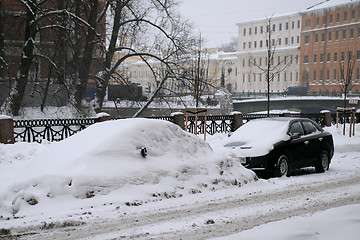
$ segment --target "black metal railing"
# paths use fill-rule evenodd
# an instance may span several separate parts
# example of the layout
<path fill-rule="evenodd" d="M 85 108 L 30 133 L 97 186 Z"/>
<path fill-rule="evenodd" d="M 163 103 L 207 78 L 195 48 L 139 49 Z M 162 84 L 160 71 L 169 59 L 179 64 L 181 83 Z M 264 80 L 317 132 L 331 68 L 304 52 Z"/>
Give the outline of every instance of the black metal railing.
<path fill-rule="evenodd" d="M 15 142 L 41 142 L 45 140 L 51 142 L 56 141 L 60 141 L 75 134 L 76 133 L 97 122 L 99 122 L 99 118 L 84 118 L 80 119 L 49 119 L 27 120 L 14 120 L 14 138 Z M 229 133 L 235 130 L 234 127 L 234 115 L 222 115 L 220 116 L 207 116 L 205 121 L 205 116 L 198 116 L 196 124 L 195 125 L 196 117 L 194 116 L 189 116 L 187 124 L 185 122 L 184 126 L 187 126 L 187 131 L 194 133 L 195 127 L 196 125 L 196 134 L 204 134 L 204 129 L 207 134 L 212 135 L 216 133 Z M 324 126 L 324 115 L 320 113 L 315 114 L 291 114 L 291 117 L 309 118 Z M 266 118 L 268 114 L 243 114 L 243 122 L 245 123 L 254 119 L 261 118 Z M 147 117 L 153 119 L 159 119 L 174 122 L 174 117 L 170 116 L 163 116 L 161 117 Z M 349 114 L 343 117 L 340 115 L 338 120 L 341 125 L 344 121 L 348 123 L 350 120 Z M 336 113 L 330 115 L 332 124 L 336 124 Z M 278 117 L 282 114 L 270 114 L 270 117 Z"/>
<path fill-rule="evenodd" d="M 80 131 L 84 129 L 88 126 L 93 124 L 97 122 L 98 118 L 84 118 L 80 119 L 47 119 L 25 120 L 14 120 L 14 138 L 15 142 L 36 142 L 41 143 L 44 139 L 51 142 L 55 141 L 59 141 L 71 136 Z"/>

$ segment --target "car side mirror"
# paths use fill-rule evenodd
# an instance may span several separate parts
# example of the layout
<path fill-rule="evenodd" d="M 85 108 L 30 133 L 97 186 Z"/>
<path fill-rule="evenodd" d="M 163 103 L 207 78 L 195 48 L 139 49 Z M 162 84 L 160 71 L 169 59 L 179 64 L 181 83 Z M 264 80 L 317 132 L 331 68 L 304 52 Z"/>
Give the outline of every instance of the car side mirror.
<path fill-rule="evenodd" d="M 291 134 L 290 135 L 291 139 L 297 139 L 301 137 L 301 134 L 299 133 L 293 133 Z"/>

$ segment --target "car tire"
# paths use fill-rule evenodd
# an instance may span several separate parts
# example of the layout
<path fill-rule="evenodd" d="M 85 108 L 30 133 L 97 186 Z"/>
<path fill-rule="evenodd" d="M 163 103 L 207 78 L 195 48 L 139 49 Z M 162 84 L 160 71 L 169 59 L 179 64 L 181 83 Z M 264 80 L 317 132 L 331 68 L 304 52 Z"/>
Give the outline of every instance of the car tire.
<path fill-rule="evenodd" d="M 328 170 L 329 168 L 330 160 L 329 155 L 327 151 L 322 151 L 318 162 L 315 166 L 316 172 L 321 173 L 322 173 Z"/>
<path fill-rule="evenodd" d="M 283 154 L 281 154 L 278 159 L 277 162 L 275 172 L 275 176 L 278 177 L 286 176 L 290 176 L 290 170 L 289 159 L 287 155 Z"/>

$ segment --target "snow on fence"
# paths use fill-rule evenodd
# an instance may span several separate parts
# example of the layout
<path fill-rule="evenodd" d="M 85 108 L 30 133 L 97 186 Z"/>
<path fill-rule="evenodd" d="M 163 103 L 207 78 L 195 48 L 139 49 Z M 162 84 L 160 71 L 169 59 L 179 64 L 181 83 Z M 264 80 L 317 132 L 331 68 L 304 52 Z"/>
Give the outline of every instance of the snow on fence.
<path fill-rule="evenodd" d="M 9 128 L 8 132 L 13 132 L 14 142 L 41 142 L 45 140 L 50 142 L 55 141 L 60 141 L 76 133 L 97 122 L 105 121 L 110 119 L 110 117 L 99 116 L 95 118 L 67 119 L 48 119 L 26 120 L 13 120 L 13 129 Z M 198 134 L 204 134 L 204 123 L 206 126 L 206 133 L 212 135 L 216 133 L 228 133 L 234 131 L 243 124 L 253 119 L 267 117 L 267 114 L 246 114 L 236 113 L 238 114 L 215 116 L 207 116 L 205 121 L 205 116 L 197 116 L 197 125 L 195 122 L 195 116 L 189 116 L 188 118 L 187 131 L 193 132 L 196 124 Z M 304 117 L 312 119 L 322 126 L 328 125 L 336 123 L 336 114 L 332 114 L 328 112 L 322 112 L 324 113 L 310 114 L 292 114 L 288 113 L 282 114 L 271 114 L 270 117 L 288 116 L 295 117 Z M 181 113 L 176 115 L 163 117 L 148 117 L 154 119 L 160 119 L 172 122 L 180 126 L 185 130 L 185 117 Z M 1 136 L 5 134 L 6 130 L 3 126 L 0 131 L 0 143 L 13 143 L 7 139 L 1 139 Z M 345 118 L 345 122 L 349 122 L 348 115 L 339 119 L 341 124 Z M 9 119 L 5 118 L 0 118 L 0 126 L 2 121 L 6 121 L 8 124 Z M 357 113 L 356 122 L 360 123 L 360 117 Z"/>

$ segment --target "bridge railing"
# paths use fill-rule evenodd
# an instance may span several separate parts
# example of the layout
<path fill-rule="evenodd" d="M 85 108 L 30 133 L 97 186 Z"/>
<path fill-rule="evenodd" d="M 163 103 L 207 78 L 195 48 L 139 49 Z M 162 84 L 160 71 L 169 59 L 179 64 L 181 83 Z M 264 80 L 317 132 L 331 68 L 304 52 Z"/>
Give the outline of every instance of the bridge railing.
<path fill-rule="evenodd" d="M 55 141 L 60 141 L 73 135 L 78 132 L 95 123 L 110 119 L 110 117 L 106 118 L 102 118 L 64 119 L 48 119 L 26 120 L 14 120 L 11 118 L 0 118 L 0 143 L 27 142 L 41 142 L 45 140 L 50 142 Z M 172 122 L 180 126 L 185 130 L 187 125 L 187 131 L 194 133 L 196 128 L 196 132 L 203 135 L 205 130 L 207 135 L 208 134 L 212 135 L 216 133 L 229 133 L 234 131 L 243 124 L 254 119 L 267 117 L 267 114 L 244 114 L 238 113 L 238 114 L 215 116 L 207 116 L 205 122 L 205 116 L 198 116 L 196 119 L 195 116 L 188 116 L 188 123 L 184 124 L 185 120 L 184 116 L 174 116 L 150 117 L 153 119 L 160 119 Z M 310 118 L 318 123 L 322 126 L 336 123 L 336 114 L 329 114 L 320 113 L 316 114 L 287 114 L 286 116 L 306 118 Z M 339 123 L 348 122 L 350 121 L 350 117 L 346 115 L 339 118 Z M 360 123 L 360 113 L 356 113 L 356 122 Z M 284 114 L 271 114 L 270 117 L 276 117 L 285 116 Z M 325 115 L 327 115 L 327 120 Z"/>

